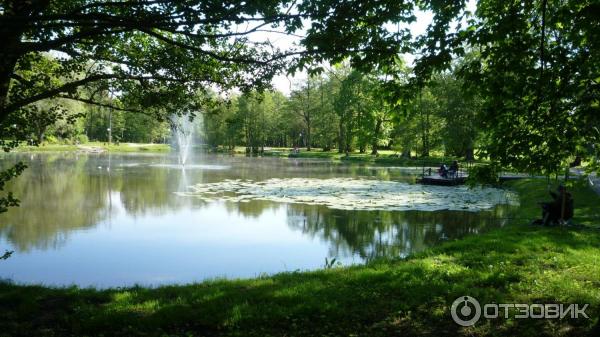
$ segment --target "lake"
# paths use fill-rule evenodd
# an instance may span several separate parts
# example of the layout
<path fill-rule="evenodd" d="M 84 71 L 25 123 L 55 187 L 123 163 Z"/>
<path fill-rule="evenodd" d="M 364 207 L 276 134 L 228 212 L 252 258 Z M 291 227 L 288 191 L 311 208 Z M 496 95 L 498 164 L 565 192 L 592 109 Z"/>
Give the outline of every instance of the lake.
<path fill-rule="evenodd" d="M 2 155 L 1 166 L 5 168 L 21 159 L 29 168 L 6 187 L 21 200 L 21 206 L 0 215 L 0 254 L 7 250 L 15 251 L 10 258 L 0 262 L 0 278 L 26 283 L 107 287 L 185 283 L 223 277 L 229 278 L 250 277 L 280 272 L 323 268 L 326 259 L 335 259 L 343 265 L 363 263 L 379 257 L 403 257 L 442 242 L 503 225 L 512 207 L 503 200 L 494 200 L 489 208 L 485 202 L 473 211 L 478 201 L 467 200 L 458 210 L 440 210 L 446 203 L 464 199 L 440 196 L 462 192 L 464 197 L 479 192 L 447 187 L 432 192 L 412 183 L 421 169 L 338 163 L 314 159 L 305 159 L 208 155 L 197 156 L 184 168 L 178 165 L 177 155 L 159 154 L 16 153 Z M 402 200 L 404 188 L 410 198 Z M 492 198 L 504 198 L 502 192 Z M 433 201 L 438 203 L 430 210 Z"/>

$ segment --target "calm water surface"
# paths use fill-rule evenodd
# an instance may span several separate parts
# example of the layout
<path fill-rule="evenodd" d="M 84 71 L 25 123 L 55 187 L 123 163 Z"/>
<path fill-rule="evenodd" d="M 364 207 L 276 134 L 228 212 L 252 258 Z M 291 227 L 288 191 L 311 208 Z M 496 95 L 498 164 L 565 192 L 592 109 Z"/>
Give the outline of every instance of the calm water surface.
<path fill-rule="evenodd" d="M 414 211 L 351 211 L 330 209 L 322 206 L 255 201 L 245 203 L 207 202 L 191 197 L 178 196 L 174 192 L 186 191 L 190 185 L 232 179 L 264 180 L 271 178 L 304 177 L 320 178 L 351 177 L 412 182 L 417 171 L 404 168 L 338 164 L 320 160 L 271 158 L 253 158 L 205 155 L 183 169 L 177 166 L 177 156 L 165 154 L 11 154 L 0 157 L 1 166 L 5 167 L 19 160 L 26 162 L 29 168 L 7 188 L 21 198 L 21 206 L 0 215 L 0 252 L 14 250 L 12 257 L 0 263 L 0 277 L 22 283 L 110 287 L 136 284 L 149 285 L 192 282 L 215 277 L 251 277 L 267 273 L 321 268 L 327 258 L 336 258 L 345 265 L 364 262 L 374 258 L 403 256 L 450 239 L 501 225 L 509 206 L 501 206 L 482 212 L 438 211 L 434 212 Z"/>

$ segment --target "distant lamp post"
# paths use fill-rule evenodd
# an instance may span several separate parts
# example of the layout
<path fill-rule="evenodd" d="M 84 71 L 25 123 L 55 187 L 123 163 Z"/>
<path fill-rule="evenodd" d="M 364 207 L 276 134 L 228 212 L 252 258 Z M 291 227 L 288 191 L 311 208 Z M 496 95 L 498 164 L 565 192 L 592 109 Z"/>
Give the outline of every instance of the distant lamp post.
<path fill-rule="evenodd" d="M 113 94 L 109 88 L 109 92 L 108 94 L 111 101 L 111 104 L 109 110 L 109 122 L 109 128 L 107 129 L 108 133 L 108 144 L 110 145 L 112 142 L 112 129 L 111 131 L 112 125 L 112 119 L 113 107 L 112 109 Z"/>

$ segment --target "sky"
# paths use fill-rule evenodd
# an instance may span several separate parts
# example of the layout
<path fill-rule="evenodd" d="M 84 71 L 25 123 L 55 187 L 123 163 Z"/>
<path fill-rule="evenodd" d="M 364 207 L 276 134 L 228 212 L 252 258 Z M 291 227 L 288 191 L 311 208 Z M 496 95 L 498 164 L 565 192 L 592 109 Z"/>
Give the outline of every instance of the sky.
<path fill-rule="evenodd" d="M 267 32 L 260 32 L 253 34 L 253 40 L 259 41 L 268 39 L 272 44 L 284 50 L 290 48 L 301 39 L 298 37 L 275 33 Z M 274 78 L 272 82 L 274 88 L 282 92 L 287 95 L 297 86 L 307 78 L 307 74 L 304 71 L 293 76 L 279 75 Z M 413 36 L 421 35 L 425 33 L 427 26 L 431 23 L 433 16 L 431 12 L 418 11 L 416 14 L 416 21 L 412 23 L 408 26 Z M 413 61 L 415 56 L 406 53 L 404 57 L 409 66 Z"/>
<path fill-rule="evenodd" d="M 284 50 L 288 49 L 300 40 L 299 37 L 270 32 L 257 32 L 252 35 L 252 39 L 256 41 L 263 41 L 268 40 L 275 46 Z M 295 88 L 307 78 L 306 72 L 301 72 L 294 76 L 278 75 L 272 80 L 272 84 L 275 89 L 280 91 L 287 95 Z M 433 16 L 432 12 L 428 11 L 423 11 L 417 10 L 415 14 L 417 20 L 409 25 L 408 25 L 413 37 L 419 36 L 424 34 L 429 24 L 432 22 Z M 416 56 L 409 54 L 404 54 L 404 59 L 408 65 L 413 65 L 412 64 Z M 469 11 L 474 12 L 476 7 L 476 0 L 469 0 L 467 4 L 467 8 Z"/>

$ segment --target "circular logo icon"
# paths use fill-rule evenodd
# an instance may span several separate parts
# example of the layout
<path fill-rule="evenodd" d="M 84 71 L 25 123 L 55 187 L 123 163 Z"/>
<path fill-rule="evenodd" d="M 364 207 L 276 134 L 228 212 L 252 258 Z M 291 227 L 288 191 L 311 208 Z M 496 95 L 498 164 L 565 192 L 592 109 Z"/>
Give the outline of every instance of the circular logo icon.
<path fill-rule="evenodd" d="M 475 324 L 479 319 L 481 315 L 481 307 L 478 301 L 474 298 L 470 296 L 461 296 L 456 299 L 452 304 L 451 309 L 451 314 L 454 321 L 458 324 L 462 326 L 471 326 Z"/>

